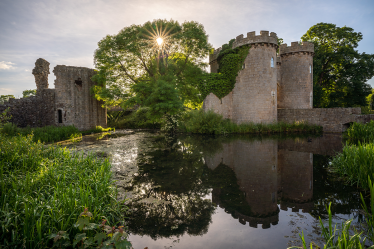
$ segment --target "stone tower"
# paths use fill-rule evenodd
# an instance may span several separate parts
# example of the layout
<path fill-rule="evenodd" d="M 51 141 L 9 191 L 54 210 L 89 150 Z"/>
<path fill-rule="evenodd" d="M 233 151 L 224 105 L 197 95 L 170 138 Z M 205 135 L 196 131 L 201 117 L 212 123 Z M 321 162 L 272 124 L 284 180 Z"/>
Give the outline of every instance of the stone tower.
<path fill-rule="evenodd" d="M 256 36 L 255 32 L 248 32 L 246 39 L 241 35 L 237 37 L 233 44 L 233 48 L 248 45 L 250 46 L 249 53 L 244 62 L 243 68 L 238 74 L 235 86 L 232 92 L 220 100 L 212 93 L 208 95 L 204 102 L 204 110 L 212 109 L 226 118 L 232 119 L 236 123 L 250 122 L 259 123 L 271 123 L 277 121 L 277 69 L 276 65 L 277 37 L 276 33 L 265 31 L 261 31 L 260 35 Z M 210 58 L 211 72 L 217 72 L 218 67 L 217 58 L 221 48 L 218 48 Z"/>
<path fill-rule="evenodd" d="M 287 44 L 281 44 L 279 52 L 281 58 L 280 69 L 280 82 L 278 82 L 278 108 L 299 109 L 309 109 L 313 108 L 313 64 L 314 44 L 307 42 L 300 44 L 297 42 L 292 42 L 290 47 L 287 47 Z"/>
<path fill-rule="evenodd" d="M 34 76 L 37 89 L 37 93 L 41 93 L 39 92 L 44 89 L 48 89 L 49 86 L 48 81 L 49 67 L 50 63 L 44 59 L 43 58 L 39 58 L 35 63 L 35 67 L 32 71 L 32 73 Z"/>
<path fill-rule="evenodd" d="M 56 118 L 55 116 L 56 124 L 64 126 L 69 125 L 73 125 L 81 130 L 87 130 L 99 126 L 106 127 L 106 108 L 100 107 L 103 103 L 95 99 L 89 89 L 94 86 L 95 82 L 92 82 L 91 78 L 95 73 L 94 69 L 91 69 L 83 67 L 78 67 L 61 65 L 57 65 L 53 71 L 56 76 L 55 84 L 56 96 Z"/>

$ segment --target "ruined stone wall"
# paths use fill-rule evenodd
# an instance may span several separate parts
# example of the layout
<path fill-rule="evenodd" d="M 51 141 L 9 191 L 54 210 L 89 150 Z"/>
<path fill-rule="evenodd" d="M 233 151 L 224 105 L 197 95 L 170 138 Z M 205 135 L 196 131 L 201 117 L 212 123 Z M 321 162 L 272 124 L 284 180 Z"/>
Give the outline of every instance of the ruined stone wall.
<path fill-rule="evenodd" d="M 0 112 L 3 112 L 6 108 L 10 107 L 10 115 L 12 115 L 12 119 L 10 121 L 20 127 L 40 127 L 55 124 L 54 119 L 54 109 L 55 93 L 54 89 L 39 89 L 37 95 L 25 98 L 17 99 L 10 99 L 0 106 Z"/>
<path fill-rule="evenodd" d="M 297 121 L 304 122 L 311 124 L 322 126 L 324 132 L 343 132 L 348 127 L 350 123 L 358 121 L 361 112 L 361 108 L 315 108 L 313 109 L 278 109 L 278 121 L 282 121 L 288 123 L 292 123 Z"/>
<path fill-rule="evenodd" d="M 314 43 L 304 42 L 302 44 L 298 44 L 298 42 L 292 42 L 290 47 L 287 47 L 287 44 L 282 44 L 279 51 L 281 58 L 280 70 L 281 76 L 280 84 L 278 86 L 278 108 L 303 109 L 311 109 L 313 106 L 313 71 L 312 69 L 313 65 Z"/>
<path fill-rule="evenodd" d="M 106 127 L 106 108 L 101 107 L 102 103 L 94 98 L 89 89 L 95 84 L 91 81 L 91 77 L 95 74 L 94 70 L 88 68 L 59 65 L 54 68 L 53 72 L 56 76 L 55 84 L 56 94 L 56 111 L 54 120 L 57 125 L 73 125 L 81 130 L 85 130 L 93 128 L 96 126 Z"/>
<path fill-rule="evenodd" d="M 230 92 L 230 93 L 220 100 L 217 96 L 212 93 L 209 94 L 206 98 L 203 103 L 203 109 L 206 110 L 213 110 L 214 112 L 223 116 L 223 118 L 227 118 L 231 119 L 232 117 L 232 108 L 233 96 L 233 92 Z"/>

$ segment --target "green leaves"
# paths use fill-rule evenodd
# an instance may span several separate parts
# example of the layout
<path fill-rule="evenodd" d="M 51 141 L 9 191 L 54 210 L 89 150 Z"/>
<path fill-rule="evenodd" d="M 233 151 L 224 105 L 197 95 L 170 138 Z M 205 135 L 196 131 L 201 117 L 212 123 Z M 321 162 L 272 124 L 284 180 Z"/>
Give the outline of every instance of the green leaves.
<path fill-rule="evenodd" d="M 151 108 L 155 119 L 159 119 L 166 113 L 172 114 L 182 109 L 185 102 L 195 107 L 202 102 L 198 87 L 198 82 L 206 64 L 202 61 L 207 55 L 211 47 L 207 41 L 207 35 L 202 25 L 194 21 L 181 23 L 159 19 L 140 25 L 133 25 L 122 29 L 117 35 L 107 36 L 100 41 L 94 55 L 96 67 L 99 71 L 92 79 L 99 84 L 92 89 L 97 99 L 105 101 L 105 105 L 120 105 L 126 108 L 136 104 Z M 160 46 L 155 40 L 160 37 L 164 40 Z"/>
<path fill-rule="evenodd" d="M 374 55 L 364 53 L 360 54 L 357 50 L 358 42 L 362 40 L 362 34 L 348 27 L 337 27 L 333 24 L 323 23 L 318 23 L 310 28 L 301 38 L 304 41 L 310 41 L 314 43 L 315 47 L 315 54 L 313 60 L 314 100 L 313 98 L 314 107 L 341 107 L 364 106 L 366 105 L 365 97 L 370 93 L 371 87 L 365 82 L 374 76 Z"/>
<path fill-rule="evenodd" d="M 244 46 L 235 49 L 231 49 L 233 40 L 231 40 L 228 44 L 224 44 L 221 51 L 218 56 L 217 59 L 219 66 L 218 73 L 205 74 L 200 83 L 200 88 L 204 99 L 208 94 L 212 93 L 216 95 L 220 99 L 224 97 L 232 91 L 235 85 L 238 73 L 241 69 L 245 59 L 248 54 L 250 47 Z"/>

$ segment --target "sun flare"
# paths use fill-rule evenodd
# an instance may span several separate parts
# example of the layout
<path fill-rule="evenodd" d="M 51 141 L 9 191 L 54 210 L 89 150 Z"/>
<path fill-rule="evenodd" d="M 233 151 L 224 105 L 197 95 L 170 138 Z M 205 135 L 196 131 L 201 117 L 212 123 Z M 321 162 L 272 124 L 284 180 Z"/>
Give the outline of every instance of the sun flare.
<path fill-rule="evenodd" d="M 159 37 L 156 39 L 158 45 L 161 46 L 163 42 L 163 38 Z"/>

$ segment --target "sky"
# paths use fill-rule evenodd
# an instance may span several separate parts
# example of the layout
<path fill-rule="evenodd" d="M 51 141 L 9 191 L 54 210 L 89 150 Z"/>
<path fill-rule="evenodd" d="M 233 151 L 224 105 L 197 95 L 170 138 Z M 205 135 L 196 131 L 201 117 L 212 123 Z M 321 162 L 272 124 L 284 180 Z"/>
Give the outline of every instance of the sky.
<path fill-rule="evenodd" d="M 277 33 L 289 46 L 294 41 L 299 41 L 301 36 L 313 25 L 322 22 L 335 24 L 339 27 L 347 26 L 363 34 L 363 39 L 359 44 L 358 50 L 365 53 L 374 54 L 374 0 L 255 0 L 186 0 L 180 1 L 170 0 L 17 0 L 0 0 L 0 95 L 10 94 L 22 98 L 22 91 L 28 89 L 36 89 L 34 77 L 31 72 L 38 58 L 43 58 L 50 62 L 49 88 L 54 88 L 54 79 L 53 68 L 57 65 L 80 66 L 94 68 L 93 55 L 99 41 L 107 35 L 115 35 L 122 29 L 133 24 L 141 24 L 154 19 L 172 19 L 181 22 L 193 20 L 203 24 L 209 37 L 209 42 L 216 48 L 243 33 L 245 38 L 247 32 L 254 31 L 259 35 L 260 30 L 266 30 Z M 374 78 L 368 81 L 374 88 Z"/>

